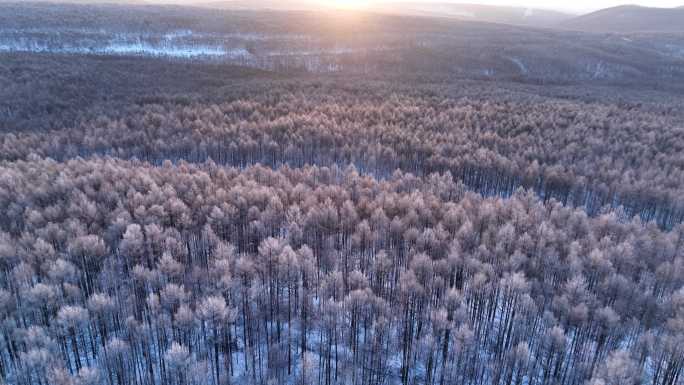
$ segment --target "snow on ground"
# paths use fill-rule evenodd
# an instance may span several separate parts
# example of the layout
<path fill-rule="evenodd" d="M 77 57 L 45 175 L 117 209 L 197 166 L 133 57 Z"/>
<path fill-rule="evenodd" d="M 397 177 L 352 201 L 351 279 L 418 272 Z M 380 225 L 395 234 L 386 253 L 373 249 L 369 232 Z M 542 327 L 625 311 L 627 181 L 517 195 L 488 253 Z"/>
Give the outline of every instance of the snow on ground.
<path fill-rule="evenodd" d="M 199 45 L 182 45 L 170 44 L 156 45 L 144 42 L 111 42 L 98 46 L 91 47 L 77 46 L 51 46 L 46 44 L 33 41 L 25 42 L 7 42 L 0 42 L 0 52 L 23 52 L 46 53 L 77 54 L 116 55 L 137 55 L 182 58 L 207 57 L 222 57 L 230 59 L 245 58 L 249 57 L 250 53 L 244 48 L 227 48 L 219 46 Z"/>
<path fill-rule="evenodd" d="M 138 43 L 134 44 L 128 43 L 115 43 L 94 50 L 95 53 L 104 54 L 126 55 L 130 54 L 135 55 L 164 56 L 182 58 L 200 57 L 205 56 L 236 58 L 251 56 L 244 48 L 238 48 L 226 49 L 222 47 L 214 46 L 179 46 L 173 45 L 160 47 L 145 43 Z"/>
<path fill-rule="evenodd" d="M 508 57 L 508 61 L 509 60 L 518 67 L 522 75 L 526 75 L 530 72 L 529 71 L 527 67 L 522 61 L 521 59 L 514 57 Z"/>
<path fill-rule="evenodd" d="M 171 30 L 163 33 L 144 31 L 134 33 L 93 29 L 52 29 L 48 28 L 12 29 L 0 29 L 0 52 L 25 52 L 71 54 L 122 55 L 148 56 L 178 58 L 189 58 L 206 57 L 230 60 L 244 60 L 253 56 L 247 49 L 249 42 L 268 41 L 303 41 L 311 37 L 293 34 L 275 35 L 238 32 L 234 33 L 218 34 L 199 32 L 188 29 Z M 309 52 L 300 53 L 301 49 L 295 49 L 290 52 L 277 52 L 277 55 L 305 55 Z M 334 49 L 322 53 L 338 54 L 347 53 L 345 49 Z"/>

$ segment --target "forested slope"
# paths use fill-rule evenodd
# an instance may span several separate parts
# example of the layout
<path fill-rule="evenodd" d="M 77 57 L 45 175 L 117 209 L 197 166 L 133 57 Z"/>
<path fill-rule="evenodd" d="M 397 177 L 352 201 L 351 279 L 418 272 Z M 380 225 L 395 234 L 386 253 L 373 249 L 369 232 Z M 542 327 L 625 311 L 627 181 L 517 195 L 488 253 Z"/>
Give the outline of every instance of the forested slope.
<path fill-rule="evenodd" d="M 509 196 L 518 186 L 534 190 L 545 200 L 554 198 L 565 204 L 584 208 L 593 216 L 605 206 L 616 208 L 622 205 L 627 217 L 638 215 L 668 228 L 682 221 L 684 213 L 683 121 L 674 101 L 663 99 L 643 105 L 613 101 L 588 103 L 584 101 L 533 95 L 496 86 L 466 85 L 472 90 L 460 94 L 450 88 L 420 86 L 418 81 L 403 87 L 379 80 L 369 89 L 364 81 L 299 79 L 295 82 L 254 76 L 251 81 L 234 82 L 232 89 L 206 85 L 197 86 L 204 96 L 135 97 L 133 106 L 124 104 L 120 109 L 99 108 L 63 130 L 0 133 L 0 159 L 26 159 L 31 153 L 62 160 L 79 156 L 110 155 L 128 159 L 133 157 L 158 164 L 166 159 L 200 162 L 210 159 L 221 164 L 244 166 L 260 163 L 268 166 L 316 164 L 320 165 L 353 164 L 362 171 L 381 178 L 398 169 L 421 176 L 434 172 L 450 172 L 470 189 L 485 195 Z M 216 81 L 218 85 L 229 81 L 234 74 Z M 168 90 L 183 89 L 180 84 Z"/>
<path fill-rule="evenodd" d="M 70 55 L 163 57 L 176 60 L 227 63 L 285 73 L 296 72 L 362 74 L 439 74 L 443 77 L 572 84 L 580 83 L 625 84 L 648 88 L 654 86 L 684 89 L 684 45 L 681 33 L 665 34 L 595 34 L 445 18 L 392 15 L 375 12 L 345 11 L 243 11 L 174 6 L 90 5 L 37 3 L 29 2 L 0 3 L 0 52 L 44 53 Z"/>
<path fill-rule="evenodd" d="M 514 87 L 463 91 L 487 96 L 487 101 L 452 90 L 396 87 L 380 81 L 355 84 L 301 79 L 297 82 L 272 80 L 243 85 L 208 104 L 202 97 L 148 96 L 120 111 L 76 120 L 73 126 L 45 132 L 23 130 L 2 134 L 0 185 L 3 338 L 0 369 L 10 383 L 109 384 L 195 383 L 414 384 L 525 384 L 643 383 L 678 385 L 682 361 L 682 251 L 684 228 L 678 224 L 679 158 L 676 111 L 662 116 L 668 104 L 606 104 L 531 95 L 526 101 Z M 589 181 L 615 189 L 611 199 L 590 188 Z M 658 219 L 669 231 L 630 216 Z M 616 199 L 630 199 L 637 205 L 616 209 Z M 573 208 L 578 199 L 597 199 L 592 206 Z M 631 175 L 630 183 L 612 175 Z M 618 163 L 625 171 L 611 173 Z M 247 90 L 269 89 L 261 95 Z"/>

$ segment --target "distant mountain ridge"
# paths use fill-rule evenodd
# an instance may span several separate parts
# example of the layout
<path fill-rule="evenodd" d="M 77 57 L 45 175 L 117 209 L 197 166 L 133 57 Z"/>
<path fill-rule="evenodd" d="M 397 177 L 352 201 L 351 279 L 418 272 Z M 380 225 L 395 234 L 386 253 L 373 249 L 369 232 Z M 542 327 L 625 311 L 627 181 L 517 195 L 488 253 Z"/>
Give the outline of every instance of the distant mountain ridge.
<path fill-rule="evenodd" d="M 673 8 L 662 8 L 646 7 L 634 5 L 625 5 L 604 9 L 574 18 L 562 22 L 560 26 L 564 28 L 589 32 L 606 32 L 625 33 L 648 32 L 684 32 L 684 6 Z"/>
<path fill-rule="evenodd" d="M 418 16 L 447 17 L 476 21 L 491 22 L 505 24 L 544 27 L 551 27 L 574 17 L 574 15 L 552 10 L 509 6 L 500 6 L 464 3 L 436 2 L 398 2 L 382 3 L 372 9 L 388 13 L 406 14 Z"/>
<path fill-rule="evenodd" d="M 514 25 L 545 27 L 551 27 L 574 17 L 573 15 L 551 10 L 532 8 L 505 6 L 498 6 L 462 3 L 438 2 L 395 1 L 391 2 L 383 2 L 362 8 L 363 11 L 409 16 L 418 16 L 452 18 L 474 21 L 480 21 Z M 324 8 L 333 9 L 334 5 L 322 5 L 320 1 L 308 0 L 294 0 L 290 1 L 276 0 L 225 0 L 194 4 L 207 7 L 240 10 L 311 10 Z"/>
<path fill-rule="evenodd" d="M 230 10 L 310 10 L 318 8 L 321 8 L 321 4 L 312 0 L 293 0 L 289 1 L 277 0 L 226 0 L 222 1 L 197 2 L 191 5 Z"/>
<path fill-rule="evenodd" d="M 449 18 L 453 19 L 545 28 L 559 28 L 598 33 L 610 32 L 623 33 L 648 32 L 684 32 L 684 6 L 673 8 L 658 8 L 633 5 L 625 5 L 604 9 L 579 16 L 554 10 L 511 6 L 501 6 L 464 3 L 453 3 L 445 1 L 423 2 L 412 0 L 397 0 L 374 4 L 362 9 L 364 11 L 398 15 Z M 218 0 L 220 1 L 199 2 L 192 4 L 207 7 L 232 10 L 299 10 L 334 9 L 335 5 L 322 5 L 321 1 L 309 0 L 293 0 L 289 1 L 277 0 Z"/>
<path fill-rule="evenodd" d="M 443 0 L 421 2 L 416 0 L 389 0 L 385 2 L 374 3 L 358 10 L 362 12 L 392 15 L 429 17 L 467 21 L 483 22 L 541 28 L 556 28 L 586 32 L 601 33 L 639 33 L 650 32 L 673 33 L 684 33 L 684 5 L 673 8 L 661 8 L 632 5 L 623 5 L 604 9 L 578 16 L 549 9 L 487 5 L 467 3 L 453 3 Z M 1 4 L 31 4 L 50 3 L 108 5 L 120 4 L 157 5 L 171 4 L 232 11 L 309 11 L 324 10 L 331 11 L 338 8 L 334 2 L 327 4 L 319 0 L 193 0 L 183 3 L 184 0 L 40 0 L 36 1 L 0 0 Z"/>

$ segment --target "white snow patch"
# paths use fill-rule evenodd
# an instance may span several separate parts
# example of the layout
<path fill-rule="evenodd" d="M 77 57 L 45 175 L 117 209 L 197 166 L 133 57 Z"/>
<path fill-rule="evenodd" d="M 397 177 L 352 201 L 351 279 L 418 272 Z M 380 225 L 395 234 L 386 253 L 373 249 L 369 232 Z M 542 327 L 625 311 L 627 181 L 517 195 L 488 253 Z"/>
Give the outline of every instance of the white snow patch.
<path fill-rule="evenodd" d="M 529 73 L 527 66 L 523 63 L 521 59 L 514 57 L 508 57 L 508 58 L 511 62 L 517 66 L 521 73 L 521 74 L 526 75 Z"/>
<path fill-rule="evenodd" d="M 172 40 L 180 38 L 190 37 L 194 35 L 192 30 L 176 30 L 178 31 L 174 31 L 164 34 L 164 39 L 168 40 Z"/>
<path fill-rule="evenodd" d="M 143 42 L 112 42 L 99 46 L 92 47 L 74 46 L 59 46 L 53 47 L 33 41 L 23 42 L 6 42 L 0 43 L 0 52 L 23 52 L 46 53 L 79 54 L 118 55 L 131 55 L 154 56 L 181 58 L 210 57 L 220 57 L 232 59 L 246 58 L 252 55 L 245 49 L 237 47 L 233 48 L 227 48 L 220 46 L 196 45 L 177 45 L 171 44 L 155 45 Z"/>
<path fill-rule="evenodd" d="M 600 61 L 594 66 L 592 77 L 592 78 L 597 79 L 603 78 L 607 76 L 608 74 L 608 69 L 604 62 Z"/>

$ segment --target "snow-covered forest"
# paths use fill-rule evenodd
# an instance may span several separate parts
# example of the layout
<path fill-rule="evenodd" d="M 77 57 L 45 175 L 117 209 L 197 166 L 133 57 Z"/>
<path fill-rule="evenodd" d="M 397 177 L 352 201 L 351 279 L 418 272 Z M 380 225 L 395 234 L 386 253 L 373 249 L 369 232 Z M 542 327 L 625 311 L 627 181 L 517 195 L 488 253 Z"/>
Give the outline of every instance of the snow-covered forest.
<path fill-rule="evenodd" d="M 323 45 L 365 71 L 298 71 L 210 59 L 200 54 L 187 60 L 128 52 L 112 54 L 0 48 L 0 383 L 19 385 L 347 385 L 684 385 L 684 83 L 675 57 L 638 63 L 617 54 L 609 66 L 586 64 L 588 71 L 607 71 L 619 64 L 634 80 L 555 76 L 577 66 L 559 55 L 554 63 L 535 54 L 522 55 L 525 44 L 499 54 L 513 70 L 555 78 L 483 77 L 423 58 L 389 55 L 382 60 L 330 40 Z M 229 27 L 220 25 L 221 16 L 200 15 L 177 21 L 182 8 L 169 7 L 167 17 L 151 24 L 149 9 L 122 17 L 120 29 L 143 26 L 156 35 L 133 37 L 120 30 L 117 39 L 179 44 L 198 38 L 198 27 L 245 44 L 246 55 L 313 43 L 302 35 L 314 26 L 288 21 L 276 13 L 244 14 Z M 109 18 L 96 21 L 102 9 L 33 5 L 35 13 L 14 19 L 0 37 L 23 35 L 37 18 L 45 21 L 29 35 L 77 24 L 93 36 L 112 26 Z M 444 20 L 421 27 L 419 20 L 388 19 L 409 30 L 435 32 Z M 473 28 L 495 34 L 502 26 L 473 24 Z M 433 55 L 429 47 L 416 45 L 410 51 Z M 27 6 L 4 5 L 15 16 Z M 491 59 L 485 51 L 472 65 Z M 654 45 L 674 37 L 655 36 Z M 596 36 L 577 35 L 595 43 Z M 659 81 L 646 82 L 648 72 Z"/>
<path fill-rule="evenodd" d="M 10 284 L 0 292 L 5 328 L 2 369 L 17 383 L 41 383 L 52 376 L 76 377 L 79 383 L 303 383 L 307 384 L 458 383 L 586 383 L 639 383 L 676 384 L 680 372 L 684 299 L 681 256 L 684 226 L 665 233 L 652 224 L 621 220 L 611 213 L 593 217 L 555 201 L 544 203 L 520 189 L 508 198 L 486 198 L 468 191 L 447 173 L 420 178 L 400 171 L 381 181 L 348 167 L 225 168 L 212 163 L 160 165 L 98 157 L 62 162 L 36 158 L 2 165 L 2 206 L 4 210 L 2 244 L 3 278 Z"/>

